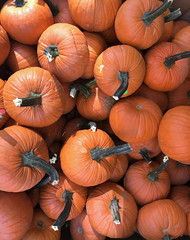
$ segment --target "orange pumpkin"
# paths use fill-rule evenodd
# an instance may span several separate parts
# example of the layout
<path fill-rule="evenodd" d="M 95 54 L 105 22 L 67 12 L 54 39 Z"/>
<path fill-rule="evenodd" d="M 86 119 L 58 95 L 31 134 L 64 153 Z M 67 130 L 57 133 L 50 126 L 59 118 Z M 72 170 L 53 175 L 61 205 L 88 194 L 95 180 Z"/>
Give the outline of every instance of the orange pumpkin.
<path fill-rule="evenodd" d="M 155 103 L 149 99 L 139 96 L 131 96 L 126 98 L 119 100 L 111 109 L 109 117 L 110 125 L 113 131 L 117 137 L 126 142 L 130 142 L 134 143 L 139 142 L 144 142 L 156 137 L 157 135 L 159 124 L 162 117 L 163 116 L 160 107 Z"/>
<path fill-rule="evenodd" d="M 131 46 L 127 45 L 115 45 L 117 46 L 112 46 L 108 48 L 100 54 L 96 61 L 94 68 L 94 76 L 96 80 L 98 87 L 104 92 L 108 95 L 113 96 L 114 99 L 117 100 L 121 97 L 125 97 L 130 95 L 136 91 L 139 88 L 143 81 L 145 73 L 145 65 L 144 60 L 141 54 L 138 50 Z"/>
<path fill-rule="evenodd" d="M 3 89 L 5 85 L 5 80 L 4 82 L 1 78 L 0 81 L 0 128 L 5 125 L 6 121 L 7 122 L 9 118 L 9 116 L 6 111 L 4 107 L 3 94 Z"/>
<path fill-rule="evenodd" d="M 32 0 L 28 1 L 20 0 L 8 0 L 4 5 L 1 11 L 1 23 L 3 27 L 7 32 L 11 38 L 21 43 L 31 45 L 37 44 L 39 38 L 43 31 L 48 27 L 53 24 L 53 16 L 47 4 L 42 0 Z"/>
<path fill-rule="evenodd" d="M 49 27 L 42 33 L 38 42 L 37 51 L 38 59 L 40 64 L 44 69 L 48 70 L 53 73 L 58 77 L 60 81 L 65 82 L 70 82 L 75 80 L 79 78 L 84 72 L 86 68 L 88 63 L 89 53 L 86 40 L 84 34 L 77 27 L 70 24 L 64 23 L 56 23 Z"/>
<path fill-rule="evenodd" d="M 183 28 L 190 25 L 190 23 L 186 21 L 182 20 L 177 20 L 173 22 L 173 28 L 172 32 L 171 39 L 173 39 L 177 33 L 178 32 Z"/>
<path fill-rule="evenodd" d="M 0 59 L 0 65 L 2 65 L 5 61 L 8 56 L 8 55 L 10 51 L 10 41 L 8 37 L 7 33 L 1 25 L 0 26 L 0 50 L 1 54 Z"/>
<path fill-rule="evenodd" d="M 93 228 L 99 233 L 105 236 L 112 238 L 126 238 L 131 236 L 136 230 L 136 226 L 137 212 L 138 212 L 136 203 L 133 198 L 131 194 L 124 189 L 124 188 L 117 184 L 112 182 L 106 182 L 92 188 L 89 193 L 86 204 L 86 209 L 89 220 Z"/>
<path fill-rule="evenodd" d="M 56 121 L 57 121 L 64 111 L 65 99 L 64 91 L 60 83 L 55 76 L 51 75 L 50 72 L 39 67 L 31 67 L 29 68 L 21 69 L 10 76 L 4 87 L 3 91 L 4 105 L 7 112 L 12 118 L 20 124 L 33 127 L 44 127 L 54 123 Z"/>

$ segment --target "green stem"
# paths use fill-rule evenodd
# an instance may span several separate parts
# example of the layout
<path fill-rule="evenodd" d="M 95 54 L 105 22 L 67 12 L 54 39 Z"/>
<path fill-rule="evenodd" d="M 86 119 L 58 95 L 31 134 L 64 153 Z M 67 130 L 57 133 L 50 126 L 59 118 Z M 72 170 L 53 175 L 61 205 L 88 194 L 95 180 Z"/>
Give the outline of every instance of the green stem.
<path fill-rule="evenodd" d="M 97 84 L 95 79 L 94 79 L 92 80 L 91 80 L 83 85 L 87 86 L 85 87 L 89 87 L 93 85 Z"/>
<path fill-rule="evenodd" d="M 60 11 L 57 6 L 53 5 L 53 3 L 49 0 L 44 0 L 45 3 L 46 1 L 46 3 L 49 7 L 52 13 L 52 14 L 54 17 L 57 16 Z"/>
<path fill-rule="evenodd" d="M 96 149 L 90 150 L 90 151 L 92 159 L 98 161 L 96 162 L 100 162 L 100 160 L 106 157 L 108 157 L 112 155 L 124 154 L 131 153 L 132 151 L 132 150 L 129 144 L 128 143 L 126 144 L 120 145 L 107 148 L 101 149 L 99 149 L 99 147 L 94 148 Z"/>
<path fill-rule="evenodd" d="M 182 13 L 181 12 L 180 8 L 177 9 L 164 17 L 164 21 L 165 23 L 176 20 L 176 19 L 180 17 Z"/>
<path fill-rule="evenodd" d="M 57 45 L 49 45 L 48 47 L 44 49 L 44 53 L 47 57 L 48 61 L 51 62 L 57 57 L 55 56 L 59 56 L 59 54 L 58 50 Z"/>
<path fill-rule="evenodd" d="M 31 96 L 24 98 L 17 98 L 13 100 L 14 104 L 18 107 L 26 107 L 31 106 L 36 107 L 34 106 L 41 105 L 42 103 L 42 98 L 40 94 L 37 94 L 31 93 Z"/>
<path fill-rule="evenodd" d="M 113 222 L 116 224 L 120 224 L 121 222 L 121 220 L 119 210 L 121 208 L 118 203 L 119 203 L 119 199 L 118 198 L 117 200 L 115 196 L 114 199 L 110 201 L 111 203 L 109 207 L 112 213 Z"/>
<path fill-rule="evenodd" d="M 74 98 L 76 95 L 77 91 L 80 91 L 84 96 L 86 100 L 91 94 L 91 89 L 87 87 L 83 84 L 74 84 L 70 85 L 70 96 Z"/>
<path fill-rule="evenodd" d="M 168 163 L 169 158 L 167 157 L 169 156 L 164 156 L 163 161 L 159 167 L 152 172 L 149 172 L 147 176 L 149 179 L 150 180 L 153 182 L 154 182 L 158 179 L 158 175 L 165 169 Z"/>
<path fill-rule="evenodd" d="M 121 82 L 121 85 L 120 86 L 116 91 L 113 96 L 113 97 L 115 100 L 119 100 L 119 99 L 122 95 L 127 93 L 128 92 L 127 90 L 129 82 L 129 75 L 128 77 L 129 73 L 127 72 L 119 71 L 118 74 L 118 78 Z"/>
<path fill-rule="evenodd" d="M 171 240 L 171 236 L 168 234 L 169 235 L 165 235 L 162 239 L 163 240 Z"/>
<path fill-rule="evenodd" d="M 152 160 L 149 156 L 148 153 L 151 152 L 151 151 L 145 148 L 141 148 L 139 151 L 139 153 L 148 164 L 149 164 L 153 161 Z"/>
<path fill-rule="evenodd" d="M 185 51 L 187 52 L 184 52 L 170 56 L 171 57 L 166 57 L 164 62 L 165 66 L 169 69 L 174 65 L 176 61 L 186 58 L 190 57 L 190 51 Z"/>
<path fill-rule="evenodd" d="M 24 166 L 28 166 L 29 167 L 34 168 L 34 167 L 42 170 L 46 173 L 48 174 L 51 179 L 52 185 L 54 185 L 58 184 L 59 180 L 59 176 L 56 170 L 56 169 L 43 159 L 38 157 L 31 151 L 32 152 L 28 152 L 22 155 L 23 163 Z"/>
<path fill-rule="evenodd" d="M 174 0 L 165 0 L 162 5 L 161 5 L 156 9 L 153 11 L 149 12 L 145 12 L 143 17 L 142 18 L 142 19 L 145 23 L 147 27 L 158 17 L 164 13 L 171 5 L 173 1 Z"/>
<path fill-rule="evenodd" d="M 15 7 L 23 7 L 27 2 L 28 1 L 22 0 L 16 0 L 14 1 Z"/>
<path fill-rule="evenodd" d="M 62 196 L 63 200 L 64 198 L 65 203 L 65 207 L 57 219 L 52 226 L 52 227 L 54 230 L 55 231 L 60 230 L 58 229 L 62 228 L 66 221 L 69 215 L 72 205 L 72 200 L 73 200 L 72 198 L 73 192 L 67 191 L 66 188 Z"/>

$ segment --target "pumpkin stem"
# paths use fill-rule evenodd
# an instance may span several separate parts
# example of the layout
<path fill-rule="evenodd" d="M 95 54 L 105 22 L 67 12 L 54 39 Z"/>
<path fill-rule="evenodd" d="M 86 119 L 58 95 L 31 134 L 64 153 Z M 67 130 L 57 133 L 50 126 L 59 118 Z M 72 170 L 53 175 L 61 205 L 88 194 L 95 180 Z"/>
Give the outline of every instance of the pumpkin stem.
<path fill-rule="evenodd" d="M 55 59 L 56 56 L 59 56 L 59 54 L 58 50 L 57 45 L 49 45 L 48 47 L 44 49 L 44 53 L 47 57 L 48 61 L 51 62 Z"/>
<path fill-rule="evenodd" d="M 94 132 L 96 132 L 97 128 L 97 124 L 95 122 L 91 121 L 90 122 L 86 120 L 85 122 L 85 120 L 77 123 L 77 127 L 80 128 L 84 129 L 85 128 L 89 128 L 90 125 L 90 129 Z"/>
<path fill-rule="evenodd" d="M 53 3 L 49 0 L 44 0 L 45 3 L 46 1 L 46 3 L 50 9 L 52 13 L 52 14 L 54 17 L 57 16 L 60 11 L 57 6 L 53 5 Z"/>
<path fill-rule="evenodd" d="M 95 79 L 93 79 L 83 85 L 87 86 L 85 87 L 89 87 L 93 85 L 97 84 Z"/>
<path fill-rule="evenodd" d="M 109 207 L 111 209 L 113 221 L 115 224 L 120 224 L 121 222 L 119 210 L 121 208 L 118 203 L 119 201 L 120 200 L 115 198 L 117 197 L 114 197 L 114 199 L 110 201 L 111 203 Z"/>
<path fill-rule="evenodd" d="M 45 225 L 46 224 L 42 221 L 40 219 L 37 223 L 37 228 L 44 229 Z"/>
<path fill-rule="evenodd" d="M 38 157 L 31 151 L 24 154 L 22 154 L 23 164 L 24 166 L 28 166 L 32 168 L 34 167 L 42 170 L 46 173 L 48 174 L 51 179 L 52 183 L 52 185 L 54 185 L 58 184 L 59 180 L 59 176 L 56 170 L 56 169 L 43 159 L 39 157 Z"/>
<path fill-rule="evenodd" d="M 30 93 L 32 94 L 28 97 L 24 98 L 17 98 L 13 100 L 14 104 L 18 107 L 26 107 L 31 106 L 36 107 L 34 106 L 41 105 L 42 103 L 42 98 L 40 94 Z"/>
<path fill-rule="evenodd" d="M 64 199 L 65 203 L 65 207 L 57 219 L 52 226 L 53 230 L 56 231 L 63 227 L 63 226 L 65 223 L 69 215 L 71 209 L 72 203 L 73 198 L 72 200 L 72 198 L 73 192 L 71 192 L 65 189 L 64 194 L 63 192 L 62 198 Z"/>
<path fill-rule="evenodd" d="M 91 89 L 87 87 L 83 84 L 72 84 L 70 90 L 70 95 L 73 99 L 76 95 L 77 91 L 80 91 L 84 96 L 86 100 L 91 94 Z"/>
<path fill-rule="evenodd" d="M 173 1 L 174 0 L 165 0 L 158 8 L 150 12 L 145 12 L 142 18 L 142 19 L 146 25 L 148 27 L 154 20 L 165 12 L 171 5 Z"/>
<path fill-rule="evenodd" d="M 162 239 L 163 240 L 171 240 L 171 236 L 168 234 L 169 235 L 165 235 Z"/>
<path fill-rule="evenodd" d="M 190 57 L 190 51 L 185 51 L 187 52 L 184 52 L 170 56 L 171 57 L 166 57 L 164 62 L 165 66 L 169 69 L 174 65 L 176 61 L 186 58 Z"/>
<path fill-rule="evenodd" d="M 167 157 L 169 156 L 164 156 L 163 161 L 158 168 L 153 171 L 154 172 L 149 172 L 147 176 L 149 179 L 150 180 L 153 182 L 154 182 L 158 179 L 158 175 L 165 169 L 168 163 L 169 158 Z"/>
<path fill-rule="evenodd" d="M 27 2 L 28 1 L 22 0 L 16 0 L 14 1 L 15 7 L 23 7 Z"/>
<path fill-rule="evenodd" d="M 51 177 L 49 177 L 45 176 L 42 180 L 29 190 L 34 190 L 38 188 L 42 188 L 43 187 L 51 181 Z"/>
<path fill-rule="evenodd" d="M 127 90 L 129 82 L 129 75 L 128 77 L 129 73 L 127 72 L 119 71 L 118 74 L 118 78 L 121 82 L 121 85 L 120 86 L 116 91 L 113 96 L 113 97 L 116 101 L 120 99 L 119 98 L 124 94 L 127 94 L 128 92 Z"/>
<path fill-rule="evenodd" d="M 90 151 L 92 159 L 98 161 L 96 162 L 100 162 L 100 160 L 106 157 L 108 157 L 112 155 L 124 154 L 131 153 L 132 151 L 132 149 L 128 143 L 126 144 L 124 144 L 120 145 L 107 148 L 101 149 L 99 149 L 99 147 L 94 148 L 96 149 L 90 150 Z"/>
<path fill-rule="evenodd" d="M 148 164 L 150 164 L 152 161 L 153 160 L 149 157 L 148 152 L 152 152 L 151 151 L 145 148 L 141 148 L 139 151 L 139 153 Z"/>
<path fill-rule="evenodd" d="M 182 13 L 181 12 L 180 8 L 177 9 L 169 14 L 165 16 L 164 17 L 164 21 L 165 23 L 176 20 L 177 18 L 181 16 Z"/>

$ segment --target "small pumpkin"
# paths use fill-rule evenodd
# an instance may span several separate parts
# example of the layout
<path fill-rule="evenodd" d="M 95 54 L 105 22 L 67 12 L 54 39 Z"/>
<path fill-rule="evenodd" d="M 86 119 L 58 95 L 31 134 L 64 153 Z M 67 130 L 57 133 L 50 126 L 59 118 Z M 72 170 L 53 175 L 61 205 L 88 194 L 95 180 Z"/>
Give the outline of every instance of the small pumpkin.
<path fill-rule="evenodd" d="M 143 238 L 151 240 L 160 239 L 166 240 L 167 239 L 177 238 L 181 236 L 184 232 L 186 228 L 187 222 L 185 213 L 179 205 L 172 200 L 168 199 L 161 199 L 145 205 L 139 209 L 139 211 L 137 221 L 137 228 L 139 232 L 142 236 Z"/>
<path fill-rule="evenodd" d="M 53 16 L 47 4 L 42 0 L 31 0 L 27 1 L 21 0 L 10 0 L 6 2 L 1 10 L 1 23 L 3 27 L 7 32 L 11 38 L 21 43 L 31 45 L 37 44 L 39 38 L 43 31 L 48 27 L 53 24 Z"/>
<path fill-rule="evenodd" d="M 86 205 L 86 209 L 89 221 L 94 229 L 99 233 L 110 238 L 126 238 L 132 236 L 136 229 L 137 212 L 138 212 L 136 203 L 134 199 L 131 194 L 118 184 L 111 182 L 106 182 L 101 184 L 95 187 L 91 188 L 87 200 Z"/>
<path fill-rule="evenodd" d="M 49 227 L 53 224 L 54 220 L 49 218 L 39 207 L 38 207 L 34 209 L 34 210 L 32 222 L 29 228 L 22 238 L 21 240 L 34 240 L 32 239 L 41 240 L 43 239 L 48 240 L 60 240 L 61 234 L 61 230 L 55 231 L 51 228 Z"/>

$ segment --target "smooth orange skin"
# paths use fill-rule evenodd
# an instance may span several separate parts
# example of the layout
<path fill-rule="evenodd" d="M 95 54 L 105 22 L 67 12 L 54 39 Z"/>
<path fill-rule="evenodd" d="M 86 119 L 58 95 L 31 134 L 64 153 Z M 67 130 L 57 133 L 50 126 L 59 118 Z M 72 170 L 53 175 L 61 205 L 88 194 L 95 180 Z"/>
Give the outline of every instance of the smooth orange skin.
<path fill-rule="evenodd" d="M 177 20 L 173 22 L 173 28 L 172 32 L 171 39 L 175 38 L 175 35 L 183 28 L 190 25 L 190 23 L 186 21 L 182 20 Z"/>
<path fill-rule="evenodd" d="M 8 36 L 7 33 L 4 28 L 0 25 L 0 53 L 1 51 L 0 60 L 0 65 L 2 65 L 5 61 L 8 56 L 8 55 L 10 51 L 10 41 Z"/>

